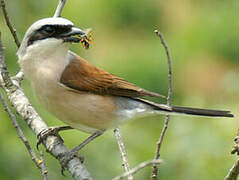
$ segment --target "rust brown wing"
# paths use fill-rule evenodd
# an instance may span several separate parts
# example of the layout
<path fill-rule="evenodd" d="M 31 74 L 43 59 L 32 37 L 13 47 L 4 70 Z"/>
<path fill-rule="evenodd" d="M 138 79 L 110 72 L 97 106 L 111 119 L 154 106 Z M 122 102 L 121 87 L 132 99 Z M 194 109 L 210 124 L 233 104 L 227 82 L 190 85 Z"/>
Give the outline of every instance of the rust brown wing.
<path fill-rule="evenodd" d="M 105 94 L 118 96 L 135 97 L 149 96 L 154 97 L 165 97 L 161 95 L 153 92 L 148 91 L 137 86 L 129 82 L 128 82 L 121 78 L 113 75 L 101 69 L 94 66 L 87 61 L 80 57 L 72 53 L 72 57 L 70 63 L 66 67 L 61 76 L 60 82 L 66 86 L 74 90 L 90 92 L 98 94 Z"/>

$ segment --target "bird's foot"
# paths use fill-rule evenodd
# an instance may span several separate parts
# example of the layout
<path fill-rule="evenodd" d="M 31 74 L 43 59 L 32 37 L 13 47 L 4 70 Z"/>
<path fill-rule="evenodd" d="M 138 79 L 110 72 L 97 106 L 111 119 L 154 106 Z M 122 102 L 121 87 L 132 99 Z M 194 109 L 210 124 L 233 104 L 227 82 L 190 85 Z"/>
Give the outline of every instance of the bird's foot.
<path fill-rule="evenodd" d="M 66 170 L 68 162 L 75 158 L 78 158 L 82 164 L 83 162 L 84 164 L 84 156 L 80 155 L 78 155 L 78 152 L 76 152 L 72 150 L 73 151 L 68 152 L 70 153 L 65 154 L 61 161 L 61 173 L 64 177 L 64 171 Z"/>
<path fill-rule="evenodd" d="M 62 126 L 60 127 L 50 127 L 47 129 L 42 130 L 37 136 L 37 146 L 36 144 L 37 149 L 39 149 L 39 145 L 44 141 L 42 140 L 45 140 L 47 136 L 52 135 L 56 136 L 63 142 L 65 141 L 60 137 L 59 132 L 62 131 L 66 130 L 73 129 L 72 127 L 68 126 Z"/>
<path fill-rule="evenodd" d="M 236 136 L 234 139 L 234 144 L 232 149 L 231 154 L 235 154 L 239 155 L 239 128 Z"/>
<path fill-rule="evenodd" d="M 85 146 L 93 140 L 103 134 L 104 131 L 98 131 L 96 132 L 90 136 L 80 144 L 74 148 L 69 152 L 69 154 L 65 155 L 67 156 L 63 158 L 61 165 L 62 169 L 61 170 L 63 176 L 64 174 L 64 172 L 69 161 L 76 157 L 79 158 L 82 163 L 84 162 L 84 157 L 79 155 L 78 154 L 79 151 Z"/>

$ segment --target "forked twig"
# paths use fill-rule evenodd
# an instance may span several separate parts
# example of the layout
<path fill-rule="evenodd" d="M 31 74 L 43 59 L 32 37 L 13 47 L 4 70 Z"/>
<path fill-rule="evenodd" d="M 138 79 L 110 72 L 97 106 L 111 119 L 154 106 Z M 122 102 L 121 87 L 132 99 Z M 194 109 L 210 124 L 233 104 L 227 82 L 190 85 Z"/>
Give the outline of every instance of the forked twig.
<path fill-rule="evenodd" d="M 9 19 L 9 17 L 6 9 L 5 0 L 1 0 L 1 5 L 3 12 L 6 23 L 11 33 L 18 48 L 20 47 L 20 42 L 17 36 L 15 28 L 13 27 Z"/>
<path fill-rule="evenodd" d="M 159 164 L 163 162 L 164 161 L 157 159 L 159 160 L 157 160 L 153 159 L 155 160 L 146 161 L 141 163 L 135 167 L 130 170 L 130 171 L 123 173 L 123 174 L 116 177 L 111 180 L 119 180 L 124 178 L 125 177 L 129 176 L 131 173 L 131 175 L 136 173 L 143 168 L 144 168 L 152 164 Z"/>
<path fill-rule="evenodd" d="M 128 161 L 128 159 L 126 153 L 125 147 L 123 141 L 121 137 L 120 130 L 121 129 L 117 128 L 115 130 L 114 128 L 114 133 L 117 141 L 118 143 L 119 148 L 122 160 L 123 161 L 122 164 L 125 170 L 125 173 L 128 173 L 127 176 L 123 176 L 126 177 L 128 177 L 128 180 L 132 180 L 134 179 L 132 174 L 128 172 L 130 172 L 130 167 Z"/>
<path fill-rule="evenodd" d="M 167 101 L 167 105 L 171 106 L 172 88 L 172 67 L 171 58 L 167 44 L 165 41 L 163 36 L 160 31 L 156 30 L 154 31 L 158 37 L 159 37 L 164 48 L 167 56 L 168 62 L 168 79 L 169 83 Z M 157 143 L 157 146 L 155 156 L 155 160 L 159 159 L 160 155 L 160 152 L 163 140 L 167 130 L 169 121 L 170 119 L 170 115 L 167 115 L 165 119 L 163 128 L 161 132 L 160 137 Z M 158 174 L 158 166 L 159 165 L 155 164 L 153 166 L 152 174 L 151 176 L 152 180 L 157 180 Z"/>

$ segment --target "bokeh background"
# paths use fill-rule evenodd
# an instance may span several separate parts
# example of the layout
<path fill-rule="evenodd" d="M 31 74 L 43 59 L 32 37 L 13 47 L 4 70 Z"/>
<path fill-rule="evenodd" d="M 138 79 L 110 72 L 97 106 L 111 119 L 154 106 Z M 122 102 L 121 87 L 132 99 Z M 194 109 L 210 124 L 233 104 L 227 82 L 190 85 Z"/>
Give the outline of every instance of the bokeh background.
<path fill-rule="evenodd" d="M 84 28 L 92 27 L 95 44 L 87 51 L 78 45 L 73 45 L 72 50 L 80 54 L 94 64 L 126 79 L 144 88 L 166 95 L 168 86 L 167 61 L 164 50 L 160 45 L 160 41 L 153 32 L 155 28 L 160 28 L 169 46 L 173 61 L 173 104 L 196 107 L 232 110 L 236 117 L 232 119 L 220 118 L 172 117 L 162 148 L 161 157 L 164 161 L 160 168 L 160 179 L 169 180 L 185 180 L 189 179 L 200 180 L 223 179 L 236 158 L 230 152 L 235 134 L 239 125 L 237 117 L 239 114 L 238 105 L 239 95 L 239 25 L 238 17 L 239 1 L 235 0 L 179 0 L 170 0 L 165 1 L 151 0 L 68 0 L 62 16 L 68 18 L 78 26 Z M 39 171 L 32 162 L 24 146 L 20 140 L 7 115 L 1 105 L 0 110 L 0 179 L 10 180 L 38 180 L 42 179 Z M 157 141 L 163 125 L 164 116 L 137 119 L 121 127 L 122 135 L 125 142 L 131 168 L 144 160 L 153 159 Z M 123 172 L 118 147 L 112 131 L 108 131 L 102 136 L 83 149 L 81 153 L 85 158 L 85 164 L 96 180 L 107 180 Z M 58 0 L 28 0 L 14 1 L 7 1 L 7 7 L 10 18 L 16 29 L 21 40 L 25 31 L 34 21 L 44 17 L 53 16 Z M 2 13 L 0 11 L 0 29 L 3 35 L 3 42 L 6 49 L 6 58 L 10 73 L 14 75 L 19 69 L 16 56 L 17 49 L 5 24 Z M 49 126 L 64 125 L 40 106 L 32 91 L 28 82 L 24 79 L 23 87 L 27 95 L 38 112 L 47 122 Z M 46 162 L 50 179 L 72 179 L 68 173 L 66 177 L 61 176 L 60 167 L 56 160 L 47 153 Z M 73 130 L 61 133 L 68 147 L 74 147 L 89 135 L 79 131 Z M 19 118 L 19 122 L 26 135 L 34 148 L 36 144 L 36 138 L 31 131 L 27 128 L 25 123 Z M 138 173 L 135 177 L 139 180 L 149 179 L 152 169 L 148 167 Z M 166 102 L 162 100 L 154 99 L 155 102 Z"/>

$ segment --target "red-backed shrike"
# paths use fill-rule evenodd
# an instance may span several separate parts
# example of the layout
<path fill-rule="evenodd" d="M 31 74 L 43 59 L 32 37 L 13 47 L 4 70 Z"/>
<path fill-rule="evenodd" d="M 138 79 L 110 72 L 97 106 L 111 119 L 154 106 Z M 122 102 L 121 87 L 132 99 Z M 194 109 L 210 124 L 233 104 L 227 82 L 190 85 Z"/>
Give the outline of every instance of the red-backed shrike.
<path fill-rule="evenodd" d="M 74 26 L 72 22 L 63 18 L 45 18 L 34 23 L 27 31 L 22 42 L 17 54 L 19 59 L 18 61 L 26 77 L 30 80 L 36 95 L 43 106 L 50 112 L 58 118 L 72 127 L 88 133 L 103 132 L 108 129 L 113 128 L 133 118 L 145 115 L 156 114 L 173 114 L 221 117 L 233 117 L 230 111 L 210 110 L 204 109 L 170 106 L 156 103 L 143 99 L 144 96 L 161 97 L 161 95 L 153 92 L 148 91 L 96 67 L 76 54 L 68 50 L 73 42 L 79 42 L 79 36 L 85 34 L 82 30 Z"/>

